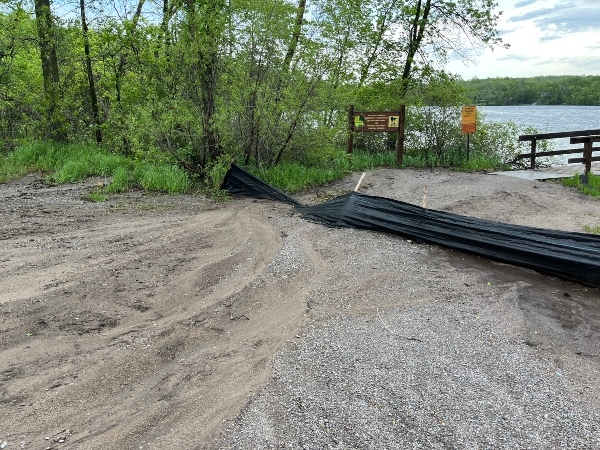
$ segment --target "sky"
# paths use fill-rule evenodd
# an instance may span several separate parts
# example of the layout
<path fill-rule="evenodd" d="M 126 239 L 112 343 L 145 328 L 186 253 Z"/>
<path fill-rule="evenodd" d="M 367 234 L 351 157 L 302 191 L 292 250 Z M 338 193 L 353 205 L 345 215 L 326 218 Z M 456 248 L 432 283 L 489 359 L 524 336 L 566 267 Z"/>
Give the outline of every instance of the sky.
<path fill-rule="evenodd" d="M 476 64 L 466 64 L 458 59 L 451 59 L 446 68 L 449 72 L 461 75 L 463 79 L 505 77 L 528 77 L 548 75 L 600 75 L 600 0 L 495 0 L 499 3 L 497 10 L 503 11 L 498 29 L 504 42 L 510 44 L 510 49 L 497 48 L 493 51 L 485 50 L 475 57 Z"/>

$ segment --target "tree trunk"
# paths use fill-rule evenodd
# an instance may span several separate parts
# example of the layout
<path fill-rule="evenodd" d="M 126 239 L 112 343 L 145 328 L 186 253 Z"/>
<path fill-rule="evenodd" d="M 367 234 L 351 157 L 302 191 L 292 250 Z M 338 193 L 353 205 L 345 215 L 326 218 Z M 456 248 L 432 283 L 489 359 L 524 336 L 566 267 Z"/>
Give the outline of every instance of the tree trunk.
<path fill-rule="evenodd" d="M 163 0 L 162 7 L 162 17 L 160 26 L 162 35 L 162 43 L 166 49 L 171 45 L 171 36 L 169 30 L 169 24 L 176 10 L 175 6 L 170 3 L 169 0 Z"/>
<path fill-rule="evenodd" d="M 295 22 L 292 35 L 285 58 L 283 64 L 283 70 L 288 71 L 290 70 L 292 61 L 301 35 L 302 26 L 304 22 L 304 16 L 306 8 L 306 0 L 299 0 L 297 10 L 296 22 Z"/>
<path fill-rule="evenodd" d="M 82 26 L 82 31 L 84 43 L 84 48 L 86 68 L 87 77 L 88 79 L 91 107 L 94 120 L 96 143 L 101 144 L 102 142 L 102 135 L 100 127 L 100 118 L 98 106 L 97 95 L 93 74 L 90 52 L 90 46 L 88 32 L 88 28 L 85 11 L 85 0 L 80 0 L 80 7 Z"/>
<path fill-rule="evenodd" d="M 67 138 L 60 129 L 60 123 L 56 116 L 57 114 L 59 90 L 59 74 L 56 47 L 56 43 L 54 40 L 54 27 L 50 7 L 50 0 L 35 0 L 35 12 L 38 35 L 45 95 L 48 102 L 47 117 L 50 138 L 55 140 L 62 141 Z"/>
<path fill-rule="evenodd" d="M 193 98 L 198 102 L 202 115 L 202 144 L 195 154 L 192 164 L 202 172 L 207 162 L 216 158 L 220 152 L 219 136 L 215 126 L 215 118 L 217 109 L 216 98 L 220 53 L 220 46 L 225 32 L 224 17 L 226 6 L 225 0 L 185 0 L 184 5 L 186 13 L 186 19 L 190 42 L 193 49 L 190 62 L 190 75 Z"/>
<path fill-rule="evenodd" d="M 51 92 L 54 84 L 58 84 L 59 80 L 59 74 L 56 50 L 56 46 L 53 37 L 53 26 L 49 0 L 35 0 L 35 11 L 40 50 L 41 60 L 43 73 L 44 85 L 46 92 Z"/>
<path fill-rule="evenodd" d="M 425 4 L 423 6 L 423 0 L 418 0 L 415 15 L 411 25 L 408 48 L 402 76 L 402 96 L 404 97 L 408 89 L 408 83 L 410 79 L 413 62 L 416 55 L 419 50 L 424 34 L 428 19 L 431 6 L 431 0 L 425 0 Z"/>

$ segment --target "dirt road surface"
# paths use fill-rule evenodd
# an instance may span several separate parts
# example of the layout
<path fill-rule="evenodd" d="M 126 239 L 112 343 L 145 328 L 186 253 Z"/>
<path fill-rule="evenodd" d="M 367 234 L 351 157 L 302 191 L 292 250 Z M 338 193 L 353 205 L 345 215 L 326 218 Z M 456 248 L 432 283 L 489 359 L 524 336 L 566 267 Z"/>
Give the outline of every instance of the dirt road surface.
<path fill-rule="evenodd" d="M 83 198 L 101 179 L 74 185 L 48 185 L 42 176 L 32 175 L 0 187 L 0 445 L 7 449 L 385 448 L 600 448 L 600 295 L 597 289 L 449 250 L 368 231 L 331 229 L 302 219 L 287 205 L 241 198 L 218 204 L 193 195 L 171 197 L 133 192 L 96 204 Z M 531 226 L 577 231 L 600 225 L 600 203 L 556 184 L 446 171 L 379 170 L 367 173 L 360 191 L 454 213 Z M 355 174 L 341 182 L 303 194 L 301 201 L 315 203 L 352 190 L 361 174 Z M 469 368 L 464 374 L 448 374 L 453 366 Z"/>

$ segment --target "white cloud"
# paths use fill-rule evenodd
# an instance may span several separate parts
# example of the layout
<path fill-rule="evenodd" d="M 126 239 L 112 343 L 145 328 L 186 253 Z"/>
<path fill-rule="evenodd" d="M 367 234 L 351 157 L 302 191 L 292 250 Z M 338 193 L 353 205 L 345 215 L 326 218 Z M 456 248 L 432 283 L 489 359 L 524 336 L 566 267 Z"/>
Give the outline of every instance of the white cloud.
<path fill-rule="evenodd" d="M 462 62 L 452 58 L 446 69 L 454 73 L 459 73 L 464 79 L 495 77 L 524 77 L 544 75 L 600 75 L 600 0 L 499 0 L 499 10 L 503 11 L 499 28 L 503 41 L 511 45 L 509 49 L 498 48 L 481 52 L 475 65 L 467 66 Z"/>
<path fill-rule="evenodd" d="M 523 0 L 514 4 L 514 8 L 518 8 L 526 6 L 533 4 L 537 2 L 537 0 Z"/>
<path fill-rule="evenodd" d="M 517 22 L 532 19 L 537 19 L 546 17 L 554 15 L 558 12 L 563 11 L 572 7 L 572 4 L 559 4 L 549 8 L 543 8 L 529 11 L 520 15 L 515 16 L 511 16 L 508 20 L 510 22 Z"/>

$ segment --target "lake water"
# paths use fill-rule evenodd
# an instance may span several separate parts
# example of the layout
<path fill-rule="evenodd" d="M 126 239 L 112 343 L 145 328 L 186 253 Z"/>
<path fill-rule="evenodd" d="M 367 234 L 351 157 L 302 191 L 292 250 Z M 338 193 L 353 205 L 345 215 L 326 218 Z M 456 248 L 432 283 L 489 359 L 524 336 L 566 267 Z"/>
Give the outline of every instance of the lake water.
<path fill-rule="evenodd" d="M 491 120 L 502 122 L 512 121 L 518 125 L 535 127 L 538 132 L 556 132 L 600 129 L 600 106 L 539 105 L 522 105 L 520 106 L 479 106 L 477 110 Z M 568 138 L 554 139 L 549 141 L 555 149 L 581 148 L 583 145 L 571 145 Z M 564 155 L 564 162 L 569 157 L 574 157 L 578 155 Z"/>
<path fill-rule="evenodd" d="M 553 132 L 572 131 L 592 129 L 600 129 L 600 106 L 578 106 L 556 105 L 526 105 L 522 106 L 478 106 L 478 112 L 484 113 L 487 118 L 492 120 L 506 122 L 510 120 L 519 125 L 535 127 L 540 132 Z"/>

